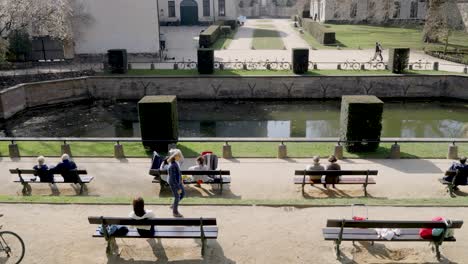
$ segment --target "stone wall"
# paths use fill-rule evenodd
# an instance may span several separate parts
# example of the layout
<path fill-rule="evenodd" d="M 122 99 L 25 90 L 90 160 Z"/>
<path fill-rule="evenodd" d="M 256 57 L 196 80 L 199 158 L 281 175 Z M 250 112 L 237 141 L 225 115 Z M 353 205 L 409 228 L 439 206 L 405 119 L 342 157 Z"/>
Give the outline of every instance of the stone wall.
<path fill-rule="evenodd" d="M 317 99 L 339 98 L 343 95 L 375 95 L 382 98 L 403 98 L 448 97 L 468 100 L 468 77 L 464 76 L 405 75 L 395 76 L 317 76 L 289 77 L 283 76 L 273 77 L 269 76 L 262 77 L 258 76 L 238 77 L 233 76 L 199 77 L 104 77 L 99 76 L 19 85 L 0 92 L 0 118 L 8 118 L 28 107 L 33 107 L 50 104 L 87 99 L 122 100 L 137 100 L 147 95 L 177 95 L 179 99 L 222 100 L 221 99 Z"/>

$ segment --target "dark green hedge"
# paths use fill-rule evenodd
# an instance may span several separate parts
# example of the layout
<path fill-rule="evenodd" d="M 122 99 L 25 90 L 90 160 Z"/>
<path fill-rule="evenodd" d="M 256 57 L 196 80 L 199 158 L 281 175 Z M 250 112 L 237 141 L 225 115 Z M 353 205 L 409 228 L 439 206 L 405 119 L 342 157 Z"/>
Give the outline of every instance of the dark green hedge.
<path fill-rule="evenodd" d="M 232 31 L 231 27 L 229 26 L 221 26 L 221 33 L 226 36 L 230 34 Z"/>
<path fill-rule="evenodd" d="M 309 58 L 309 49 L 300 48 L 296 48 L 292 50 L 293 73 L 297 74 L 303 74 L 307 72 L 308 72 Z"/>
<path fill-rule="evenodd" d="M 393 72 L 394 73 L 401 73 L 405 71 L 408 67 L 409 63 L 410 49 L 408 48 L 391 48 L 393 49 L 389 49 L 389 70 Z"/>
<path fill-rule="evenodd" d="M 374 96 L 343 96 L 341 106 L 341 115 L 340 120 L 341 124 L 340 131 L 340 139 L 343 141 L 360 141 L 356 143 L 346 143 L 345 146 L 348 152 L 368 152 L 377 150 L 379 143 L 361 143 L 361 141 L 377 141 L 380 140 L 382 126 L 383 102 L 378 98 Z"/>
<path fill-rule="evenodd" d="M 214 43 L 217 41 L 221 33 L 220 26 L 218 25 L 213 25 L 209 27 L 204 31 L 205 32 L 200 33 L 199 40 L 199 44 L 200 48 L 208 48 Z"/>
<path fill-rule="evenodd" d="M 138 109 L 141 134 L 144 146 L 151 149 L 160 152 L 167 152 L 168 144 L 177 142 L 179 134 L 178 133 L 178 123 L 177 100 L 176 96 L 146 96 L 138 102 Z M 162 142 L 152 142 L 152 140 L 165 140 Z"/>
<path fill-rule="evenodd" d="M 237 20 L 220 20 L 216 22 L 215 25 L 224 26 L 230 26 L 231 28 L 231 30 L 235 30 L 237 28 L 238 24 L 237 25 Z"/>
<path fill-rule="evenodd" d="M 197 53 L 198 63 L 198 72 L 201 74 L 213 74 L 214 72 L 214 50 L 212 49 L 198 49 Z"/>
<path fill-rule="evenodd" d="M 321 24 L 309 18 L 306 18 L 302 19 L 302 27 L 311 35 L 321 44 L 326 45 L 334 44 L 336 43 L 335 32 L 327 28 Z"/>

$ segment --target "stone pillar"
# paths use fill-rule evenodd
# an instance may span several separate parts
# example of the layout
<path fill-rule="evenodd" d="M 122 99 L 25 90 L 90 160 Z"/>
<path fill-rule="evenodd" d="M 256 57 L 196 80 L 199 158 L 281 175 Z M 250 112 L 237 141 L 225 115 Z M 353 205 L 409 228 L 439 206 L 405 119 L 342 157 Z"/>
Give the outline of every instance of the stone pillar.
<path fill-rule="evenodd" d="M 318 66 L 315 62 L 313 65 L 313 70 L 318 70 Z"/>
<path fill-rule="evenodd" d="M 413 65 L 411 64 L 409 64 L 409 70 L 413 70 Z"/>
<path fill-rule="evenodd" d="M 279 146 L 278 144 L 278 149 L 277 158 L 279 159 L 283 159 L 287 158 L 287 146 L 282 143 Z"/>
<path fill-rule="evenodd" d="M 458 146 L 457 146 L 454 144 L 450 144 L 448 148 L 447 160 L 448 159 L 458 159 Z"/>
<path fill-rule="evenodd" d="M 339 160 L 343 159 L 343 146 L 339 144 L 337 144 L 334 149 L 334 156 Z"/>
<path fill-rule="evenodd" d="M 225 159 L 232 159 L 232 153 L 231 144 L 230 146 L 227 142 L 225 143 L 227 144 L 223 145 L 223 149 L 222 153 L 223 153 L 222 157 Z"/>
<path fill-rule="evenodd" d="M 125 157 L 123 145 L 122 145 L 118 143 L 115 145 L 114 146 L 114 157 L 117 159 L 125 159 Z"/>
<path fill-rule="evenodd" d="M 391 146 L 390 158 L 393 159 L 400 159 L 401 157 L 400 147 L 396 142 L 395 144 Z"/>
<path fill-rule="evenodd" d="M 337 70 L 342 70 L 341 66 L 342 65 L 338 63 L 337 68 Z"/>
<path fill-rule="evenodd" d="M 128 63 L 128 70 L 132 70 L 132 64 L 130 63 Z"/>
<path fill-rule="evenodd" d="M 439 69 L 439 61 L 438 63 L 437 61 L 433 63 L 433 69 L 434 71 L 438 71 Z"/>
<path fill-rule="evenodd" d="M 61 145 L 61 153 L 64 154 L 69 154 L 67 155 L 72 156 L 71 147 L 70 145 L 65 142 L 63 143 L 65 144 Z"/>
<path fill-rule="evenodd" d="M 365 64 L 361 64 L 360 70 L 361 69 L 362 71 L 367 70 L 365 68 Z"/>
<path fill-rule="evenodd" d="M 11 159 L 15 159 L 20 158 L 20 154 L 18 145 L 16 143 L 12 142 L 13 143 L 9 144 L 9 155 Z"/>
<path fill-rule="evenodd" d="M 150 69 L 153 70 L 155 70 L 155 66 L 154 63 L 151 63 L 150 65 Z"/>
<path fill-rule="evenodd" d="M 464 70 L 464 74 L 468 74 L 468 67 L 465 67 Z"/>

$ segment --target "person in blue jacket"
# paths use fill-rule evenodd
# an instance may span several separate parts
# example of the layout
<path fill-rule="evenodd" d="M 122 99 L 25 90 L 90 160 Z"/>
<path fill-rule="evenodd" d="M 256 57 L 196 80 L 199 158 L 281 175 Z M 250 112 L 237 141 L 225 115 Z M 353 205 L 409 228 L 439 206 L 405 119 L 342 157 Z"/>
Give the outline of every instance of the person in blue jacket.
<path fill-rule="evenodd" d="M 69 182 L 78 183 L 80 182 L 80 178 L 76 172 L 77 168 L 77 165 L 70 158 L 68 154 L 63 154 L 61 158 L 63 160 L 57 164 L 52 170 L 55 173 L 59 173 L 63 177 L 65 182 Z"/>
<path fill-rule="evenodd" d="M 180 150 L 175 150 L 172 154 L 168 159 L 169 166 L 168 167 L 168 174 L 169 176 L 168 181 L 174 197 L 174 201 L 171 207 L 173 210 L 173 217 L 183 217 L 178 210 L 178 206 L 180 201 L 185 197 L 185 191 L 183 186 L 183 182 L 180 168 L 178 162 L 182 159 L 182 154 Z"/>
<path fill-rule="evenodd" d="M 459 171 L 460 175 L 458 175 L 453 190 L 459 190 L 457 183 L 460 184 L 465 184 L 467 183 L 468 171 L 468 166 L 466 163 L 467 158 L 465 156 L 461 156 L 463 157 L 460 157 L 459 163 L 454 162 L 450 167 L 448 170 L 451 171 Z M 451 182 L 452 181 L 454 176 L 450 175 L 451 176 L 445 176 L 443 180 Z"/>
<path fill-rule="evenodd" d="M 49 168 L 45 163 L 45 159 L 43 156 L 39 156 L 37 159 L 37 163 L 39 163 L 32 168 L 36 171 L 35 172 L 34 175 L 39 177 L 40 181 L 43 182 L 48 182 L 53 183 L 54 181 L 54 177 L 53 173 L 49 170 Z"/>

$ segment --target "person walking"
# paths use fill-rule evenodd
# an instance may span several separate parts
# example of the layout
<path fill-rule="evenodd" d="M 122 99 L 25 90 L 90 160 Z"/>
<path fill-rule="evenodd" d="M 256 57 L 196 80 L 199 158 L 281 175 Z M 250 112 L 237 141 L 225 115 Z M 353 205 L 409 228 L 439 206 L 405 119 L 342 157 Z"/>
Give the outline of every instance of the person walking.
<path fill-rule="evenodd" d="M 180 150 L 176 150 L 172 152 L 172 155 L 168 159 L 169 166 L 168 167 L 168 174 L 169 176 L 168 181 L 172 192 L 174 197 L 174 201 L 171 207 L 173 211 L 173 217 L 184 217 L 179 213 L 178 208 L 179 203 L 185 196 L 185 191 L 183 186 L 183 182 L 180 168 L 178 163 L 182 158 L 182 154 Z"/>
<path fill-rule="evenodd" d="M 375 53 L 373 59 L 374 60 L 376 60 L 378 56 L 380 59 L 380 61 L 383 61 L 383 57 L 382 55 L 383 49 L 382 45 L 378 42 L 376 42 L 375 49 Z"/>

